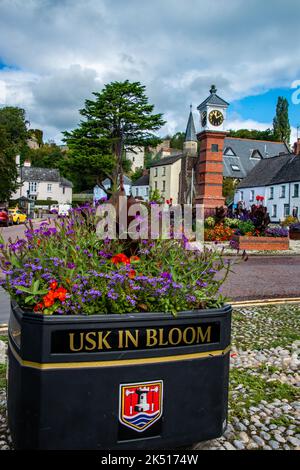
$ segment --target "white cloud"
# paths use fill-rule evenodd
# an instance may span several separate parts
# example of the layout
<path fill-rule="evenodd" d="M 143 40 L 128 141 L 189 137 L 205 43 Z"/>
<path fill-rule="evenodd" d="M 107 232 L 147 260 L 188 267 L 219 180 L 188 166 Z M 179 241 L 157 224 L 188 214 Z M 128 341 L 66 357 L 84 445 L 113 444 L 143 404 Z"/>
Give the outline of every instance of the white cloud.
<path fill-rule="evenodd" d="M 0 69 L 0 104 L 8 103 L 23 106 L 27 110 L 29 119 L 39 127 L 48 128 L 52 137 L 70 126 L 74 126 L 79 119 L 78 110 L 92 91 L 100 90 L 103 84 L 115 80 L 138 80 L 147 86 L 147 92 L 158 110 L 170 118 L 169 129 L 184 129 L 190 101 L 197 105 L 206 97 L 211 83 L 215 82 L 221 95 L 227 100 L 236 100 L 250 94 L 258 94 L 274 87 L 287 86 L 300 77 L 300 64 L 296 59 L 300 53 L 300 42 L 296 40 L 298 33 L 298 0 L 291 0 L 266 2 L 237 0 L 192 0 L 183 3 L 176 0 L 153 0 L 149 2 L 137 0 L 48 0 L 0 0 L 0 62 L 8 64 L 14 69 Z"/>

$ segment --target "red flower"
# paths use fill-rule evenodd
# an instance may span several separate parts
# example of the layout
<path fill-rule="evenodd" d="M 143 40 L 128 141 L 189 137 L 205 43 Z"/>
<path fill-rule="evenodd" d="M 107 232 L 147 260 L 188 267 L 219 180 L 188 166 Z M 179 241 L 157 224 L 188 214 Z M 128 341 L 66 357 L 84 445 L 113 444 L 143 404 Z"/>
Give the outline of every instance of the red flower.
<path fill-rule="evenodd" d="M 43 297 L 44 306 L 47 308 L 52 306 L 54 303 L 55 299 L 55 295 L 53 291 L 51 291 Z"/>
<path fill-rule="evenodd" d="M 58 285 L 59 284 L 55 281 L 54 281 L 50 283 L 50 289 L 53 290 L 57 289 Z"/>
<path fill-rule="evenodd" d="M 42 311 L 43 307 L 43 304 L 41 303 L 37 303 L 39 304 L 36 304 L 34 308 L 34 312 L 37 312 Z"/>
<path fill-rule="evenodd" d="M 130 263 L 130 259 L 124 254 L 122 253 L 118 253 L 120 254 L 114 255 L 111 259 L 112 263 L 115 264 L 123 263 L 128 264 Z"/>
<path fill-rule="evenodd" d="M 134 270 L 130 270 L 128 275 L 129 279 L 134 279 L 136 275 L 136 271 Z"/>

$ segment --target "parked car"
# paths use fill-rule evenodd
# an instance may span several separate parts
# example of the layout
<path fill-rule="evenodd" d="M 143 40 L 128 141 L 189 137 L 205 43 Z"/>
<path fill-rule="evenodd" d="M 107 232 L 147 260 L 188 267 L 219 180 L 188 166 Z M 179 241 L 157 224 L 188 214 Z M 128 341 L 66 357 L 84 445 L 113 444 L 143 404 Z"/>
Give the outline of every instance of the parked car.
<path fill-rule="evenodd" d="M 22 212 L 18 209 L 14 208 L 16 209 L 10 209 L 9 212 L 11 215 L 14 223 L 18 225 L 21 223 L 24 223 L 27 219 L 27 215 Z"/>
<path fill-rule="evenodd" d="M 8 227 L 8 226 L 13 224 L 13 220 L 11 215 L 7 210 L 6 208 L 0 208 L 0 225 Z"/>

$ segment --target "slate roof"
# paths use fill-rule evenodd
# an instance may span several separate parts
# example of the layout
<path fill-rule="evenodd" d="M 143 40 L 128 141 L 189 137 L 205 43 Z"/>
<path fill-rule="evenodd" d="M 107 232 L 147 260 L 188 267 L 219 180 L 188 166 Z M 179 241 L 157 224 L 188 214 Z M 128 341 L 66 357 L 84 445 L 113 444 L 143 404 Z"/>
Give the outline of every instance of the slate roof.
<path fill-rule="evenodd" d="M 21 167 L 21 179 L 24 181 L 30 181 L 59 182 L 63 186 L 69 187 L 73 187 L 73 183 L 60 175 L 59 170 L 55 169 L 42 168 L 36 167 Z"/>
<path fill-rule="evenodd" d="M 300 155 L 288 154 L 281 155 L 271 158 L 263 159 L 253 168 L 245 179 L 239 184 L 239 188 L 257 187 L 274 185 L 276 184 L 287 183 L 295 181 L 300 181 Z"/>
<path fill-rule="evenodd" d="M 185 141 L 197 141 L 196 133 L 195 128 L 194 121 L 193 117 L 192 110 L 190 112 L 186 130 L 185 135 Z"/>
<path fill-rule="evenodd" d="M 181 158 L 182 158 L 183 154 L 182 153 L 174 155 L 170 156 L 169 156 L 159 160 L 158 161 L 151 164 L 151 167 L 163 166 L 175 163 L 175 162 Z"/>
<path fill-rule="evenodd" d="M 133 187 L 136 186 L 148 186 L 149 184 L 149 174 L 145 175 L 143 175 L 135 181 L 132 185 Z"/>
<path fill-rule="evenodd" d="M 255 150 L 258 150 L 263 159 L 268 159 L 278 155 L 281 153 L 289 153 L 289 150 L 285 143 L 279 142 L 265 141 L 259 140 L 238 138 L 226 137 L 224 140 L 223 154 L 230 147 L 236 156 L 231 156 L 223 155 L 223 176 L 228 177 L 233 177 L 241 179 L 246 177 L 249 173 L 261 160 L 256 158 L 251 158 Z M 240 170 L 235 172 L 232 168 L 232 165 L 237 165 Z"/>
<path fill-rule="evenodd" d="M 216 92 L 217 90 L 213 84 L 210 90 L 210 96 L 200 104 L 199 105 L 197 108 L 198 110 L 204 106 L 209 104 L 210 105 L 214 105 L 226 107 L 229 106 L 229 103 L 224 100 L 217 95 Z"/>

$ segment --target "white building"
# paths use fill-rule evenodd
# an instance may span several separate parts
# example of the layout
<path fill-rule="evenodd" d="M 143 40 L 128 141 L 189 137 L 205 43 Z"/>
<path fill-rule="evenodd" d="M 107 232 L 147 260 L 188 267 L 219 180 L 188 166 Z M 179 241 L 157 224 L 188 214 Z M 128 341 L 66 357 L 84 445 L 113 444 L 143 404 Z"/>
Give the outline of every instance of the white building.
<path fill-rule="evenodd" d="M 94 198 L 93 196 L 94 202 L 95 202 L 105 197 L 107 197 L 107 193 L 99 186 L 95 184 L 94 191 Z M 124 189 L 126 196 L 130 196 L 131 194 L 131 188 L 132 184 L 131 179 L 124 175 L 123 177 L 124 185 Z M 111 188 L 111 180 L 107 177 L 102 183 L 102 184 L 107 191 Z"/>
<path fill-rule="evenodd" d="M 290 154 L 286 154 L 275 157 L 261 160 L 240 183 L 234 197 L 234 204 L 241 202 L 246 209 L 257 203 L 256 196 L 264 196 L 264 204 L 267 208 L 272 222 L 279 222 L 285 219 L 289 215 L 293 215 L 300 218 L 300 155 Z"/>
<path fill-rule="evenodd" d="M 135 147 L 125 148 L 126 159 L 130 160 L 132 165 L 131 166 L 131 171 L 136 172 L 134 171 L 138 168 L 142 168 L 144 167 L 144 163 L 145 151 L 144 147 L 134 146 Z"/>
<path fill-rule="evenodd" d="M 26 166 L 20 168 L 19 173 L 19 178 L 20 186 L 10 199 L 18 199 L 21 197 L 28 197 L 35 200 L 49 200 L 49 205 L 52 201 L 56 201 L 60 204 L 71 204 L 72 200 L 72 183 L 60 175 L 59 170 L 54 169 L 31 167 L 27 161 Z"/>
<path fill-rule="evenodd" d="M 145 174 L 138 178 L 132 185 L 132 193 L 133 197 L 139 197 L 146 201 L 150 200 L 149 199 L 149 193 L 150 189 L 149 184 L 149 174 Z"/>

